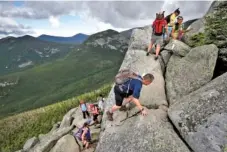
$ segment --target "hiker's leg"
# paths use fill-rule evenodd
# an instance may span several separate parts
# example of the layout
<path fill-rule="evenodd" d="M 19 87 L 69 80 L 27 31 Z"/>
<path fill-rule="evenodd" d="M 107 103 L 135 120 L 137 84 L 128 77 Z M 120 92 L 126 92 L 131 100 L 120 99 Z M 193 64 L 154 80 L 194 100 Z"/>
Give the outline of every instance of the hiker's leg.
<path fill-rule="evenodd" d="M 113 113 L 122 107 L 120 106 L 114 105 L 111 109 L 111 111 L 109 112 Z"/>
<path fill-rule="evenodd" d="M 86 141 L 86 145 L 85 148 L 88 149 L 89 145 L 89 143 L 90 142 Z"/>
<path fill-rule="evenodd" d="M 156 41 L 157 46 L 156 47 L 156 52 L 155 50 L 156 54 L 155 57 L 157 58 L 160 52 L 161 45 L 163 44 L 163 40 L 162 37 L 158 37 Z"/>
<path fill-rule="evenodd" d="M 117 110 L 121 108 L 124 98 L 124 96 L 123 96 L 121 91 L 119 87 L 120 86 L 116 86 L 114 87 L 115 101 L 115 105 L 112 107 L 110 112 L 112 113 Z"/>
<path fill-rule="evenodd" d="M 89 113 L 90 112 L 86 111 L 87 116 L 90 117 Z"/>
<path fill-rule="evenodd" d="M 157 44 L 156 51 L 156 56 L 158 56 L 160 51 L 160 44 Z"/>
<path fill-rule="evenodd" d="M 83 118 L 86 119 L 85 111 L 82 111 L 83 115 Z"/>
<path fill-rule="evenodd" d="M 153 46 L 153 42 L 152 39 L 148 47 L 147 52 L 151 52 L 150 51 Z"/>

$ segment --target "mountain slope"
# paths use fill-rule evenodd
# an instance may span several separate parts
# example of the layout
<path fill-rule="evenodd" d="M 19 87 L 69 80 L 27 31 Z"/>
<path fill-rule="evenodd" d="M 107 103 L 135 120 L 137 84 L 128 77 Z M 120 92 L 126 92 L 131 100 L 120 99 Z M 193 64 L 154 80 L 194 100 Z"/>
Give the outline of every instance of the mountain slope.
<path fill-rule="evenodd" d="M 78 34 L 77 34 L 71 37 L 62 37 L 47 35 L 42 35 L 38 37 L 38 39 L 51 42 L 63 43 L 70 44 L 80 44 L 84 42 L 89 36 L 89 35 L 84 34 L 80 33 Z"/>
<path fill-rule="evenodd" d="M 62 100 L 66 99 L 71 97 L 94 89 L 113 80 L 113 78 L 120 66 L 128 45 L 128 40 L 118 34 L 107 31 L 103 33 L 98 33 L 92 36 L 95 37 L 99 37 L 106 42 L 104 46 L 98 43 L 99 39 L 94 40 L 89 40 L 76 49 L 75 49 L 63 58 L 56 61 L 52 62 L 27 70 L 26 71 L 0 77 L 0 83 L 5 84 L 8 82 L 8 88 L 2 86 L 2 97 L 0 97 L 0 115 L 3 116 L 8 115 L 43 106 Z M 105 35 L 105 37 L 101 37 L 100 35 Z"/>
<path fill-rule="evenodd" d="M 64 56 L 74 48 L 75 48 L 75 45 L 64 44 L 60 44 L 56 43 L 43 41 L 31 36 L 26 35 L 26 36 L 16 38 L 12 37 L 8 37 L 6 38 L 0 39 L 0 75 L 6 74 L 12 72 L 20 71 L 34 66 L 35 65 L 44 63 Z"/>

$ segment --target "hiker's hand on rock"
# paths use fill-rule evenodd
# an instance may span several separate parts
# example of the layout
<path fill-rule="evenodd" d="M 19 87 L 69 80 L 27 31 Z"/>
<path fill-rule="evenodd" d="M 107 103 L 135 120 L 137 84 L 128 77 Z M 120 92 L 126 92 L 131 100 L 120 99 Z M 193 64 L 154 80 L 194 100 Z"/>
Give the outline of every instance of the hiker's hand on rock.
<path fill-rule="evenodd" d="M 144 108 L 141 113 L 144 117 L 145 116 L 148 114 L 146 110 Z"/>

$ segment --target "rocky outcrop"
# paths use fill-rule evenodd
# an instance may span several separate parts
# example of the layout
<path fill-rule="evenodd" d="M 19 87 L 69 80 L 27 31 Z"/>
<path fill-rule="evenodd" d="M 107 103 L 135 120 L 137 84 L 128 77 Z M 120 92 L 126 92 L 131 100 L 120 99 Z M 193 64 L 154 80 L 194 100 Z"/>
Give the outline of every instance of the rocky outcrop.
<path fill-rule="evenodd" d="M 205 19 L 203 18 L 201 18 L 197 20 L 191 24 L 188 28 L 189 28 L 193 29 L 191 30 L 184 35 L 182 39 L 183 41 L 184 42 L 189 45 L 191 46 L 193 45 L 191 39 L 192 36 L 199 33 L 203 33 L 205 29 Z"/>
<path fill-rule="evenodd" d="M 215 66 L 218 55 L 218 49 L 215 45 L 211 44 L 212 45 L 207 45 L 194 48 L 183 58 L 180 59 L 176 57 L 172 56 L 167 66 L 166 77 L 166 83 L 167 95 L 168 101 L 172 104 L 179 98 L 183 97 L 185 95 L 189 94 L 189 93 L 198 89 L 202 86 L 209 82 L 212 79 Z"/>
<path fill-rule="evenodd" d="M 72 123 L 73 119 L 72 115 L 76 112 L 77 108 L 74 108 L 72 109 L 64 116 L 62 121 L 60 125 L 60 128 L 69 127 Z"/>
<path fill-rule="evenodd" d="M 101 136 L 101 138 L 97 147 L 96 152 L 136 152 L 189 152 L 188 148 L 184 144 L 175 132 L 172 126 L 167 119 L 167 113 L 160 109 L 155 110 L 148 110 L 148 116 L 145 117 L 141 116 L 133 117 L 118 125 L 120 126 L 113 126 L 106 128 L 105 132 Z M 133 109 L 128 115 L 132 115 L 137 109 Z M 118 117 L 124 118 L 124 115 L 118 115 Z"/>
<path fill-rule="evenodd" d="M 227 8 L 227 1 L 213 1 L 212 5 L 211 6 L 206 15 L 202 18 L 194 22 L 190 25 L 193 29 L 193 30 L 185 34 L 183 38 L 184 42 L 193 47 L 196 46 L 208 44 L 214 44 L 220 49 L 216 67 L 215 68 L 214 78 L 215 78 L 221 75 L 226 72 L 227 72 L 227 60 L 226 62 L 227 55 L 223 53 L 223 49 L 227 48 L 227 36 L 226 38 L 227 32 L 227 25 L 226 27 L 227 22 L 226 17 L 227 19 L 227 12 L 226 14 Z"/>
<path fill-rule="evenodd" d="M 147 48 L 149 44 L 151 39 L 152 29 L 151 25 L 149 25 L 142 28 L 136 29 L 133 30 L 130 40 L 129 45 L 129 49 L 142 50 L 148 49 Z"/>
<path fill-rule="evenodd" d="M 40 134 L 37 139 L 37 137 L 34 137 L 28 140 L 27 141 L 24 146 L 22 150 L 19 151 L 24 152 L 81 152 L 83 149 L 82 143 L 76 139 L 72 136 L 75 132 L 77 132 L 80 127 L 87 121 L 87 119 L 83 119 L 82 113 L 80 108 L 79 107 L 71 109 L 68 113 L 66 113 L 61 122 L 54 124 L 52 129 L 51 129 L 49 133 L 45 134 Z M 89 152 L 94 151 L 94 147 L 99 139 L 100 127 L 100 125 L 95 125 L 97 126 L 92 126 L 90 127 L 93 147 L 92 148 L 86 151 Z M 99 120 L 101 121 L 102 117 L 101 119 L 99 115 Z"/>
<path fill-rule="evenodd" d="M 80 150 L 79 146 L 76 142 L 74 137 L 73 136 L 68 134 L 68 135 L 63 136 L 60 140 L 58 140 L 56 144 L 50 151 L 51 152 L 80 152 Z"/>
<path fill-rule="evenodd" d="M 33 148 L 28 151 L 29 152 L 49 152 L 60 138 L 65 135 L 69 133 L 74 127 L 75 126 L 69 126 L 71 127 L 66 127 L 53 132 L 51 132 L 47 135 L 46 135 L 42 138 L 41 139 L 38 144 L 36 144 Z"/>
<path fill-rule="evenodd" d="M 38 138 L 36 137 L 34 137 L 26 141 L 25 145 L 23 146 L 23 150 L 26 151 L 27 151 L 33 147 L 37 142 L 38 144 Z"/>
<path fill-rule="evenodd" d="M 198 90 L 184 97 L 171 106 L 168 112 L 170 118 L 174 124 L 180 132 L 180 133 L 186 141 L 195 152 L 221 152 L 226 151 L 227 145 L 227 127 L 226 129 L 227 123 L 227 108 L 226 110 L 227 102 L 227 73 L 226 73 L 219 77 L 218 77 L 209 83 Z"/>
<path fill-rule="evenodd" d="M 189 52 L 191 49 L 189 46 L 182 42 L 177 40 L 170 40 L 170 42 L 163 48 L 166 50 L 170 51 L 175 55 L 182 57 L 186 56 Z"/>
<path fill-rule="evenodd" d="M 113 115 L 114 121 L 112 122 L 108 121 L 105 114 L 103 117 L 102 127 L 102 131 L 100 135 L 100 139 L 97 147 L 95 152 L 105 152 L 107 151 L 112 152 L 121 151 L 119 152 L 128 151 L 134 152 L 141 151 L 139 152 L 148 151 L 162 152 L 177 151 L 175 152 L 185 151 L 186 152 L 190 150 L 187 147 L 174 131 L 174 129 L 170 123 L 167 118 L 166 107 L 168 104 L 166 100 L 165 89 L 165 84 L 164 79 L 162 73 L 160 62 L 154 60 L 154 55 L 146 56 L 146 53 L 143 49 L 143 45 L 147 46 L 150 39 L 148 32 L 150 28 L 146 27 L 145 28 L 133 31 L 132 39 L 124 60 L 120 69 L 126 68 L 130 68 L 136 72 L 140 74 L 144 73 L 152 73 L 155 77 L 154 81 L 151 85 L 143 87 L 141 91 L 140 100 L 141 104 L 148 109 L 148 116 L 144 117 L 140 115 L 130 118 L 138 109 L 133 107 L 126 112 L 118 111 Z M 108 97 L 105 106 L 107 111 L 112 105 L 116 104 L 113 91 L 113 87 Z"/>

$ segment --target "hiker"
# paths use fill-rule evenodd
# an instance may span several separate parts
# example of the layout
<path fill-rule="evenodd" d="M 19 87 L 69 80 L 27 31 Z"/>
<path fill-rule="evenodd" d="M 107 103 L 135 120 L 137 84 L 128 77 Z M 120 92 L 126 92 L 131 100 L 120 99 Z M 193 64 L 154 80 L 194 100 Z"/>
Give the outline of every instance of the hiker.
<path fill-rule="evenodd" d="M 93 116 L 93 119 L 94 123 L 92 124 L 96 124 L 95 125 L 99 123 L 98 120 L 99 112 L 98 105 L 96 104 L 90 104 L 90 110 Z"/>
<path fill-rule="evenodd" d="M 99 95 L 99 100 L 98 98 L 99 103 L 98 101 L 98 106 L 101 112 L 105 111 L 104 110 L 104 97 L 101 95 Z"/>
<path fill-rule="evenodd" d="M 163 45 L 164 39 L 164 33 L 165 33 L 169 32 L 167 30 L 167 23 L 165 19 L 164 18 L 164 10 L 163 12 L 157 13 L 156 14 L 156 18 L 152 25 L 153 29 L 152 35 L 151 42 L 147 50 L 147 54 L 146 55 L 148 56 L 150 52 L 151 48 L 152 50 L 153 45 L 156 45 L 155 54 L 156 54 L 155 56 L 155 60 L 159 59 L 158 58 L 159 53 L 162 45 Z"/>
<path fill-rule="evenodd" d="M 74 138 L 75 136 L 78 140 L 82 141 L 83 147 L 85 147 L 87 150 L 89 146 L 89 144 L 91 141 L 91 135 L 89 125 L 86 121 L 80 129 L 79 127 L 79 130 L 74 134 Z"/>
<path fill-rule="evenodd" d="M 174 39 L 181 40 L 183 36 L 183 34 L 193 29 L 191 28 L 190 28 L 186 30 L 184 30 L 183 23 L 183 17 L 182 16 L 178 16 L 177 19 L 177 21 L 174 25 L 172 30 L 171 37 Z"/>
<path fill-rule="evenodd" d="M 165 37 L 164 35 L 165 39 L 169 39 L 170 34 L 171 36 L 172 29 L 175 23 L 176 18 L 179 14 L 180 16 L 180 12 L 179 8 L 177 9 L 172 13 L 166 16 L 165 19 L 168 25 L 168 31 L 165 35 Z"/>
<path fill-rule="evenodd" d="M 83 114 L 83 118 L 86 119 L 86 114 L 89 118 L 91 116 L 89 115 L 87 105 L 84 101 L 85 100 L 81 100 L 80 103 L 80 107 Z"/>
<path fill-rule="evenodd" d="M 154 76 L 153 75 L 148 73 L 142 77 L 139 75 L 135 73 L 131 74 L 123 74 L 126 73 L 133 73 L 129 71 L 131 70 L 121 70 L 115 78 L 116 82 L 120 80 L 120 81 L 124 82 L 121 84 L 116 83 L 114 87 L 115 99 L 115 105 L 110 109 L 106 112 L 107 116 L 110 121 L 113 121 L 113 114 L 114 112 L 122 107 L 123 100 L 125 99 L 127 103 L 132 101 L 138 108 L 143 116 L 145 116 L 147 115 L 147 111 L 142 107 L 139 100 L 140 94 L 142 87 L 142 85 L 148 85 L 154 80 Z M 124 80 L 122 81 L 122 79 L 126 79 Z"/>

